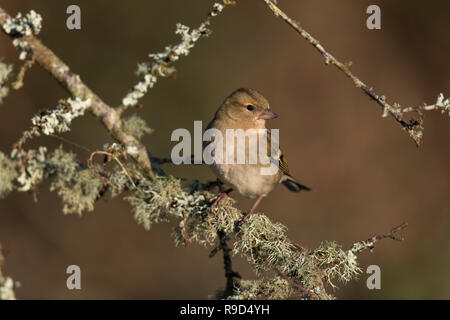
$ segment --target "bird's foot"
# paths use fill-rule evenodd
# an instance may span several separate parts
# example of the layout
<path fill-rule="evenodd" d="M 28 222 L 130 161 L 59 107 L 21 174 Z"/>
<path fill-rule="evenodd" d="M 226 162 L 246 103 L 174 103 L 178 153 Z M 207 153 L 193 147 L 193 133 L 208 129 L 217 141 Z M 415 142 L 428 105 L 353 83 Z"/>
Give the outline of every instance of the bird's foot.
<path fill-rule="evenodd" d="M 253 211 L 250 211 L 247 213 L 240 219 L 236 222 L 235 226 L 238 228 L 247 220 L 250 218 L 253 213 Z"/>
<path fill-rule="evenodd" d="M 212 203 L 211 208 L 212 210 L 216 207 L 223 201 L 228 198 L 234 202 L 236 202 L 234 199 L 229 196 L 229 194 L 232 190 L 233 189 L 228 189 L 215 196 L 210 199 L 209 202 Z"/>
<path fill-rule="evenodd" d="M 261 201 L 264 196 L 265 195 L 260 195 L 255 202 L 249 212 L 244 215 L 241 219 L 237 221 L 235 227 L 238 228 L 247 220 L 253 215 L 257 207 Z"/>

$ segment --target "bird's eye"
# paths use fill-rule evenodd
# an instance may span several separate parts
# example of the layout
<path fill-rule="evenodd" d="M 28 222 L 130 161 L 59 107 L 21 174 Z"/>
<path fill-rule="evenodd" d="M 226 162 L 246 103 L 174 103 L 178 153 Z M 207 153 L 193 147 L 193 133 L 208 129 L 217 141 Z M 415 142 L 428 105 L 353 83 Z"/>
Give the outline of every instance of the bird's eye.
<path fill-rule="evenodd" d="M 252 111 L 256 108 L 255 107 L 251 105 L 247 105 L 246 108 L 250 111 Z"/>

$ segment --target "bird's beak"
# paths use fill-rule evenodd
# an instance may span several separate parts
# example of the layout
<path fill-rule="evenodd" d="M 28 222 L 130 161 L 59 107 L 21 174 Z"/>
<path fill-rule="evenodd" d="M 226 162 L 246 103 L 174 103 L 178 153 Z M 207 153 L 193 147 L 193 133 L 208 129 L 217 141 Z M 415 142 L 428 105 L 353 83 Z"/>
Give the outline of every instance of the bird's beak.
<path fill-rule="evenodd" d="M 278 115 L 273 112 L 269 109 L 264 109 L 264 111 L 259 114 L 258 119 L 262 119 L 267 120 L 273 119 L 278 117 Z"/>

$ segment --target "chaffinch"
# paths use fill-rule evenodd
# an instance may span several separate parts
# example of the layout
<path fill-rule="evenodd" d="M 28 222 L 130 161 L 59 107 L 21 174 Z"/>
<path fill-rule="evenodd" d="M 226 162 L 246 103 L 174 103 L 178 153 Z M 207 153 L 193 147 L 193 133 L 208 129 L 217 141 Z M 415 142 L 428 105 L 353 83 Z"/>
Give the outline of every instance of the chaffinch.
<path fill-rule="evenodd" d="M 221 163 L 213 162 L 210 166 L 220 181 L 231 188 L 213 198 L 213 208 L 233 190 L 235 190 L 245 197 L 256 199 L 255 203 L 247 214 L 243 217 L 242 222 L 251 216 L 262 199 L 270 193 L 280 182 L 291 191 L 296 192 L 303 190 L 312 190 L 308 187 L 303 185 L 291 176 L 285 159 L 280 148 L 275 156 L 271 150 L 271 131 L 267 130 L 267 153 L 271 162 L 276 164 L 278 168 L 271 174 L 262 174 L 261 168 L 267 168 L 272 164 L 262 163 L 260 157 L 253 164 L 249 161 L 250 135 L 258 135 L 258 130 L 266 129 L 266 120 L 274 119 L 278 116 L 270 110 L 268 101 L 258 92 L 252 89 L 240 88 L 229 95 L 216 112 L 214 117 L 206 129 L 216 129 L 220 131 L 223 137 L 223 159 Z M 248 136 L 248 140 L 244 144 L 234 143 L 234 148 L 226 148 L 227 143 L 226 139 L 227 129 L 242 130 L 254 129 Z M 236 163 L 239 152 L 243 152 L 245 156 L 245 163 Z M 233 163 L 226 163 L 230 152 L 232 152 Z"/>

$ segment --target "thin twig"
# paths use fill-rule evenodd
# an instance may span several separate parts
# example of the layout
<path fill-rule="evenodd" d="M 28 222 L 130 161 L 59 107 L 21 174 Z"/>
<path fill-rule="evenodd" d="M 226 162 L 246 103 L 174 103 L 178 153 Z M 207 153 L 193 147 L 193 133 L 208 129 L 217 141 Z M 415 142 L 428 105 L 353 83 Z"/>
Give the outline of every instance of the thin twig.
<path fill-rule="evenodd" d="M 283 20 L 306 40 L 323 56 L 326 65 L 332 64 L 345 74 L 353 83 L 356 87 L 360 89 L 373 100 L 380 105 L 383 111 L 383 117 L 390 115 L 404 128 L 415 142 L 418 147 L 420 147 L 422 143 L 423 130 L 422 121 L 422 116 L 421 111 L 428 111 L 438 109 L 438 105 L 427 105 L 423 106 L 402 108 L 397 104 L 392 105 L 386 102 L 385 96 L 377 94 L 372 88 L 368 86 L 351 72 L 348 64 L 342 63 L 326 50 L 322 44 L 278 7 L 272 0 L 264 0 L 264 1 L 276 17 L 279 17 Z M 418 112 L 419 116 L 419 120 L 414 120 L 408 121 L 404 120 L 404 114 L 410 112 Z"/>
<path fill-rule="evenodd" d="M 404 222 L 401 224 L 393 228 L 389 231 L 383 234 L 377 235 L 370 238 L 364 241 L 361 241 L 354 244 L 353 245 L 350 250 L 351 251 L 355 253 L 359 253 L 367 249 L 371 250 L 375 247 L 375 243 L 383 239 L 389 238 L 398 241 L 402 241 L 405 239 L 396 237 L 395 234 L 408 226 L 408 222 Z"/>
<path fill-rule="evenodd" d="M 3 275 L 2 270 L 5 258 L 4 257 L 4 251 L 0 242 L 0 300 L 16 300 L 16 298 L 14 290 L 19 284 L 20 283 L 14 281 L 11 277 L 7 277 Z"/>
<path fill-rule="evenodd" d="M 73 73 L 68 66 L 34 36 L 31 35 L 27 36 L 22 36 L 21 40 L 27 44 L 28 50 L 36 62 L 43 68 L 51 74 L 56 81 L 74 97 L 77 97 L 83 100 L 91 99 L 92 103 L 89 109 L 94 116 L 99 119 L 109 132 L 111 136 L 125 146 L 128 152 L 141 166 L 147 170 L 149 177 L 153 176 L 151 165 L 145 146 L 134 137 L 122 130 L 121 125 L 120 117 L 113 108 L 109 106 L 84 83 L 77 74 Z M 2 8 L 0 8 L 0 26 L 3 26 L 7 20 L 11 18 L 9 14 Z M 8 36 L 12 36 L 5 32 Z"/>
<path fill-rule="evenodd" d="M 403 222 L 402 224 L 398 226 L 393 228 L 389 231 L 383 234 L 379 235 L 377 235 L 367 240 L 367 241 L 372 243 L 373 244 L 380 240 L 387 238 L 390 238 L 394 240 L 400 241 L 404 241 L 404 239 L 395 237 L 394 234 L 407 227 L 408 225 L 408 223 L 407 222 Z"/>
<path fill-rule="evenodd" d="M 16 90 L 19 90 L 24 84 L 23 82 L 26 71 L 32 67 L 35 61 L 32 57 L 31 59 L 25 61 L 21 68 L 20 68 L 16 81 L 11 84 L 12 88 Z"/>
<path fill-rule="evenodd" d="M 94 156 L 98 154 L 102 154 L 107 156 L 116 161 L 119 165 L 135 189 L 138 189 L 131 176 L 126 168 L 123 164 L 118 158 L 117 156 L 112 153 L 104 151 L 93 151 L 88 160 L 88 165 L 91 169 L 93 173 L 93 175 L 99 177 L 103 181 L 103 177 L 98 175 L 95 170 L 95 168 L 93 164 L 93 160 Z"/>
<path fill-rule="evenodd" d="M 80 144 L 63 137 L 55 134 L 50 134 L 49 136 L 53 137 L 64 142 L 65 143 L 70 144 L 78 148 L 87 152 L 92 153 L 93 151 L 86 147 Z"/>

